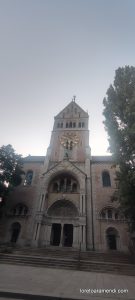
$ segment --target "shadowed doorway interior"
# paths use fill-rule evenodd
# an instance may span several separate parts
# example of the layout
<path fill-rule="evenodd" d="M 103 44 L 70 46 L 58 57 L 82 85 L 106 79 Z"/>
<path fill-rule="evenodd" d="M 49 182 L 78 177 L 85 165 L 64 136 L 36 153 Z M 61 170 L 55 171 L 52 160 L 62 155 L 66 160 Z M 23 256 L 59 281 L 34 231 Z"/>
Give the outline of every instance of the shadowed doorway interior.
<path fill-rule="evenodd" d="M 72 247 L 73 239 L 73 225 L 71 224 L 64 224 L 63 239 L 63 246 L 68 247 Z"/>
<path fill-rule="evenodd" d="M 118 234 L 116 229 L 114 228 L 108 228 L 107 231 L 107 239 L 108 249 L 111 250 L 117 250 L 117 240 Z"/>
<path fill-rule="evenodd" d="M 61 237 L 61 224 L 53 223 L 55 224 L 52 224 L 51 240 L 51 244 L 54 246 L 59 246 Z"/>
<path fill-rule="evenodd" d="M 12 224 L 11 229 L 11 233 L 12 231 L 11 236 L 11 243 L 16 243 L 18 239 L 20 233 L 21 227 L 20 223 L 16 222 Z"/>

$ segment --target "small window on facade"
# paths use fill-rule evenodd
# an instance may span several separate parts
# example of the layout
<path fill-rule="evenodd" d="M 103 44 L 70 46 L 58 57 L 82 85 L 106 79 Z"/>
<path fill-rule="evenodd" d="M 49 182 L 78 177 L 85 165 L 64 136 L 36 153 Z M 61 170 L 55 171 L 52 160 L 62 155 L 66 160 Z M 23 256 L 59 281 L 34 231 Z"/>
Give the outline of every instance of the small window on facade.
<path fill-rule="evenodd" d="M 70 122 L 69 125 L 70 128 L 72 128 L 72 122 Z"/>
<path fill-rule="evenodd" d="M 63 123 L 61 123 L 61 128 L 63 128 Z"/>
<path fill-rule="evenodd" d="M 107 212 L 103 211 L 101 213 L 101 218 L 104 219 L 106 218 L 106 213 Z"/>
<path fill-rule="evenodd" d="M 28 212 L 28 207 L 27 209 L 26 205 L 22 204 L 17 204 L 13 210 L 13 215 L 16 216 L 26 216 Z"/>
<path fill-rule="evenodd" d="M 115 212 L 115 218 L 117 221 L 118 217 L 118 212 Z"/>
<path fill-rule="evenodd" d="M 82 128 L 86 127 L 85 126 L 85 123 L 83 121 L 82 123 Z"/>
<path fill-rule="evenodd" d="M 69 179 L 67 179 L 66 186 L 66 190 L 67 192 L 71 192 L 71 180 Z"/>
<path fill-rule="evenodd" d="M 53 187 L 53 192 L 58 192 L 58 186 L 57 182 L 54 182 Z"/>
<path fill-rule="evenodd" d="M 78 127 L 81 128 L 81 122 L 79 122 Z"/>
<path fill-rule="evenodd" d="M 102 179 L 103 187 L 110 187 L 111 185 L 110 175 L 108 171 L 104 171 L 102 174 Z"/>
<path fill-rule="evenodd" d="M 75 183 L 73 183 L 72 188 L 72 192 L 77 192 L 77 184 Z"/>
<path fill-rule="evenodd" d="M 75 128 L 76 127 L 76 123 L 74 121 L 73 123 L 73 127 Z"/>
<path fill-rule="evenodd" d="M 117 209 L 113 208 L 104 208 L 101 212 L 100 217 L 101 219 L 108 220 L 109 221 L 110 219 L 110 221 L 115 220 L 119 219 L 119 212 L 115 210 Z"/>
<path fill-rule="evenodd" d="M 60 128 L 60 123 L 58 123 L 57 126 L 57 128 Z"/>
<path fill-rule="evenodd" d="M 109 208 L 107 212 L 108 216 L 108 219 L 112 219 L 112 210 L 110 209 Z"/>
<path fill-rule="evenodd" d="M 34 171 L 28 171 L 25 178 L 24 185 L 26 186 L 27 185 L 31 185 L 32 184 L 33 172 Z"/>
<path fill-rule="evenodd" d="M 65 187 L 64 180 L 63 178 L 60 182 L 60 191 L 63 192 L 65 191 Z"/>
<path fill-rule="evenodd" d="M 66 128 L 68 128 L 68 121 L 66 124 Z"/>

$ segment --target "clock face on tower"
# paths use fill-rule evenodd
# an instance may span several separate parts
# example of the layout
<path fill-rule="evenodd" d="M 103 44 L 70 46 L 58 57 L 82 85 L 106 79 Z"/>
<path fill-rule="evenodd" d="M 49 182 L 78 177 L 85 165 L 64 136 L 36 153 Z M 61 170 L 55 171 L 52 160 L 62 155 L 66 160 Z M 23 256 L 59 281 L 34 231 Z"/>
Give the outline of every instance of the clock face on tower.
<path fill-rule="evenodd" d="M 60 139 L 60 141 L 61 145 L 65 148 L 67 148 L 67 145 L 71 145 L 72 143 L 72 147 L 78 144 L 79 142 L 79 136 L 75 133 L 74 133 L 68 132 L 70 133 L 65 133 Z"/>

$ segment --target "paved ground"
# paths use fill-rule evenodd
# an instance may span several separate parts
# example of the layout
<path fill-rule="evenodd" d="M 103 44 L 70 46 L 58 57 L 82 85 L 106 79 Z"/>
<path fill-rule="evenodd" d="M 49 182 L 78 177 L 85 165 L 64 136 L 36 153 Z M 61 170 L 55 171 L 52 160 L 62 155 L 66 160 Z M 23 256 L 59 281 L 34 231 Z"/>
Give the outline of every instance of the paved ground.
<path fill-rule="evenodd" d="M 6 264 L 0 264 L 0 300 L 10 299 L 30 299 L 39 300 L 43 298 L 39 296 L 46 296 L 44 299 L 49 299 L 51 295 L 53 300 L 59 298 L 59 299 L 64 298 L 76 299 L 111 300 L 117 299 L 122 300 L 135 300 L 135 277 L 131 276 L 117 275 L 79 271 L 69 270 L 55 269 L 35 267 L 25 266 L 10 265 Z M 17 293 L 16 296 L 11 293 Z M 35 295 L 33 299 L 31 295 Z M 27 294 L 24 297 L 23 294 Z M 4 292 L 8 292 L 7 294 Z"/>

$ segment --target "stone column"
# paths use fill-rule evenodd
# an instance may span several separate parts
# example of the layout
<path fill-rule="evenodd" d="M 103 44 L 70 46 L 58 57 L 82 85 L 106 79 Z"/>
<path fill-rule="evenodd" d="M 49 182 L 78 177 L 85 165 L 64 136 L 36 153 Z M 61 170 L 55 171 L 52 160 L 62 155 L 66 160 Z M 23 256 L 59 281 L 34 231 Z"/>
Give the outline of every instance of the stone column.
<path fill-rule="evenodd" d="M 47 226 L 46 224 L 46 245 L 50 245 L 51 234 L 52 224 L 48 224 Z"/>
<path fill-rule="evenodd" d="M 78 230 L 79 226 L 78 228 L 75 224 L 73 227 L 73 248 L 79 248 L 78 237 Z"/>
<path fill-rule="evenodd" d="M 85 193 L 83 196 L 83 213 L 85 216 L 86 212 L 86 206 Z"/>
<path fill-rule="evenodd" d="M 41 223 L 37 222 L 35 225 L 35 228 L 33 238 L 32 244 L 36 246 L 38 246 L 39 235 L 40 233 Z"/>
<path fill-rule="evenodd" d="M 86 227 L 84 224 L 82 227 L 82 249 L 85 250 L 86 250 Z"/>
<path fill-rule="evenodd" d="M 82 215 L 82 194 L 80 194 L 80 215 Z"/>
<path fill-rule="evenodd" d="M 63 245 L 63 232 L 64 224 L 61 224 L 61 232 L 60 245 L 58 246 L 62 247 Z"/>
<path fill-rule="evenodd" d="M 79 228 L 79 246 L 81 242 L 82 245 L 82 225 L 80 225 Z"/>

